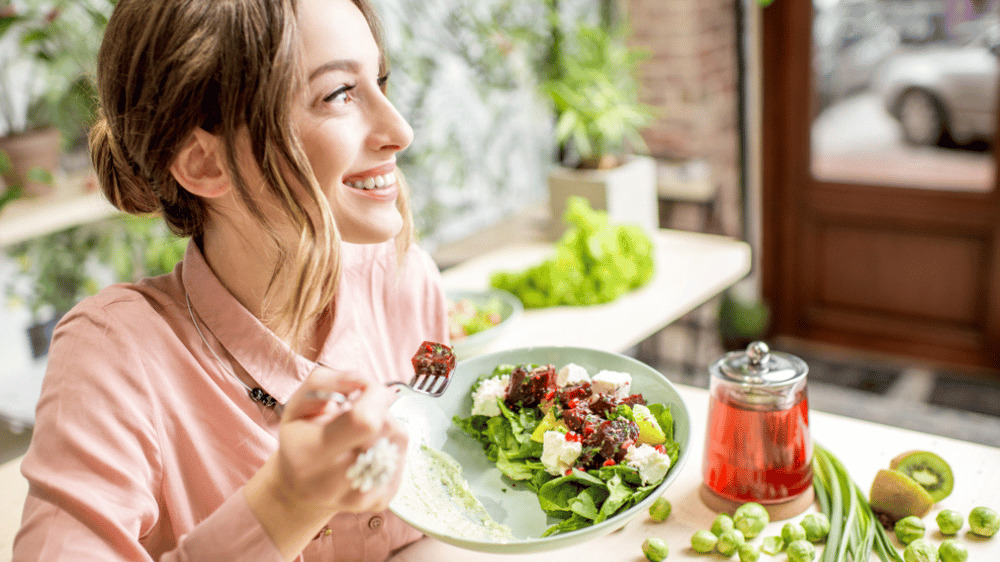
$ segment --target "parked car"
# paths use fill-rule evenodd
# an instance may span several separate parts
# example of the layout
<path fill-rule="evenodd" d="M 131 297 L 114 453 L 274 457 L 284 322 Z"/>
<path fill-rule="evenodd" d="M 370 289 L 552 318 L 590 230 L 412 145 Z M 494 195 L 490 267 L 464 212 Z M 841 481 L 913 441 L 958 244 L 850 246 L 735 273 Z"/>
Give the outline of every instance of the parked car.
<path fill-rule="evenodd" d="M 1000 24 L 994 24 L 985 28 L 969 41 L 961 45 L 937 45 L 894 55 L 886 63 L 879 83 L 881 99 L 886 110 L 900 122 L 906 142 L 918 145 L 937 145 L 947 136 L 960 145 L 976 140 L 991 140 L 996 130 L 997 101 L 1000 77 Z"/>
<path fill-rule="evenodd" d="M 818 106 L 816 110 L 821 110 L 852 94 L 869 89 L 882 64 L 901 44 L 900 34 L 866 4 L 854 4 L 854 10 L 862 9 L 858 14 L 847 10 L 852 4 L 838 4 L 834 7 L 817 13 L 814 24 L 814 50 L 813 69 Z"/>

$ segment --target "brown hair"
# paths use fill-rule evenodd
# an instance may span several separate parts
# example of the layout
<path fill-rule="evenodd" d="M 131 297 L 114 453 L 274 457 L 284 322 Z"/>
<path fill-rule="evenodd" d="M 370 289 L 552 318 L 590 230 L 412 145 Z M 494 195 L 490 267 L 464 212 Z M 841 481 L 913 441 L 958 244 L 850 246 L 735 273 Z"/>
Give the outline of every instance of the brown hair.
<path fill-rule="evenodd" d="M 205 202 L 182 188 L 170 173 L 170 165 L 194 129 L 200 127 L 221 137 L 229 168 L 240 200 L 271 236 L 280 266 L 272 273 L 263 310 L 278 335 L 297 343 L 311 321 L 332 303 L 339 277 L 339 236 L 329 205 L 319 188 L 290 119 L 292 98 L 303 82 L 294 0 L 119 0 L 109 20 L 99 54 L 97 76 L 100 117 L 90 134 L 91 157 L 105 195 L 117 208 L 130 213 L 160 213 L 175 234 L 197 237 L 202 235 L 207 213 Z M 251 195 L 237 164 L 237 132 L 243 127 L 248 134 L 250 150 L 261 171 L 265 185 L 279 203 L 283 217 L 269 217 Z M 397 204 L 404 218 L 404 229 L 396 239 L 401 255 L 412 239 L 413 227 L 405 188 Z M 279 221 L 296 225 L 301 235 L 296 248 L 282 247 L 275 233 Z M 381 53 L 381 66 L 386 65 L 378 23 L 366 0 L 353 0 L 369 23 Z M 321 212 L 309 213 L 288 183 L 306 186 L 307 201 Z"/>

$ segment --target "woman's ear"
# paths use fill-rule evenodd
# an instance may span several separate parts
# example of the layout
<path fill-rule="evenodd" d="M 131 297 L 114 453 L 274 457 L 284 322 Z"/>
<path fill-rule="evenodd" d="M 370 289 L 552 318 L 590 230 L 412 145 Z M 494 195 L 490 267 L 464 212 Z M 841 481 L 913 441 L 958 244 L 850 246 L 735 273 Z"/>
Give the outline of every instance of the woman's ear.
<path fill-rule="evenodd" d="M 194 195 L 209 198 L 219 197 L 227 193 L 232 184 L 225 161 L 223 149 L 219 137 L 197 127 L 190 136 L 186 144 L 177 155 L 170 167 L 171 174 L 182 187 Z"/>

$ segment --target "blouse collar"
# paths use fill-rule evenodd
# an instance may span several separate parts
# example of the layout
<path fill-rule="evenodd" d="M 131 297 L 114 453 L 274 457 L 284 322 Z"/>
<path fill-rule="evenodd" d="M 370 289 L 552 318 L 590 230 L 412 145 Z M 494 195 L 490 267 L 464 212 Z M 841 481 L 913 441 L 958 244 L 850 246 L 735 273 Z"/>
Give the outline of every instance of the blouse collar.
<path fill-rule="evenodd" d="M 315 367 L 315 363 L 301 356 L 265 326 L 226 289 L 207 263 L 197 243 L 193 239 L 187 246 L 183 261 L 182 276 L 183 286 L 202 333 L 209 332 L 233 359 L 250 375 L 257 385 L 281 403 L 286 403 Z M 227 369 L 228 365 L 221 365 L 221 369 Z"/>

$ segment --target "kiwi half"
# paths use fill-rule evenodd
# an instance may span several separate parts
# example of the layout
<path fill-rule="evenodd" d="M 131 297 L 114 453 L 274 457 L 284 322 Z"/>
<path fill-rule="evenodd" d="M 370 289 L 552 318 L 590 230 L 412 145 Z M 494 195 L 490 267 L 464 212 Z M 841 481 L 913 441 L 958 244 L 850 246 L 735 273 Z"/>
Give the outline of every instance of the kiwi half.
<path fill-rule="evenodd" d="M 937 454 L 927 451 L 909 451 L 894 458 L 890 464 L 890 468 L 905 474 L 914 480 L 926 490 L 936 502 L 942 500 L 952 492 L 954 481 L 953 473 L 948 463 Z"/>
<path fill-rule="evenodd" d="M 874 478 L 869 496 L 869 503 L 873 511 L 881 515 L 880 519 L 884 519 L 890 525 L 907 516 L 914 515 L 918 517 L 924 517 L 931 509 L 935 502 L 929 493 L 913 479 L 901 472 L 894 470 L 880 469 Z"/>

